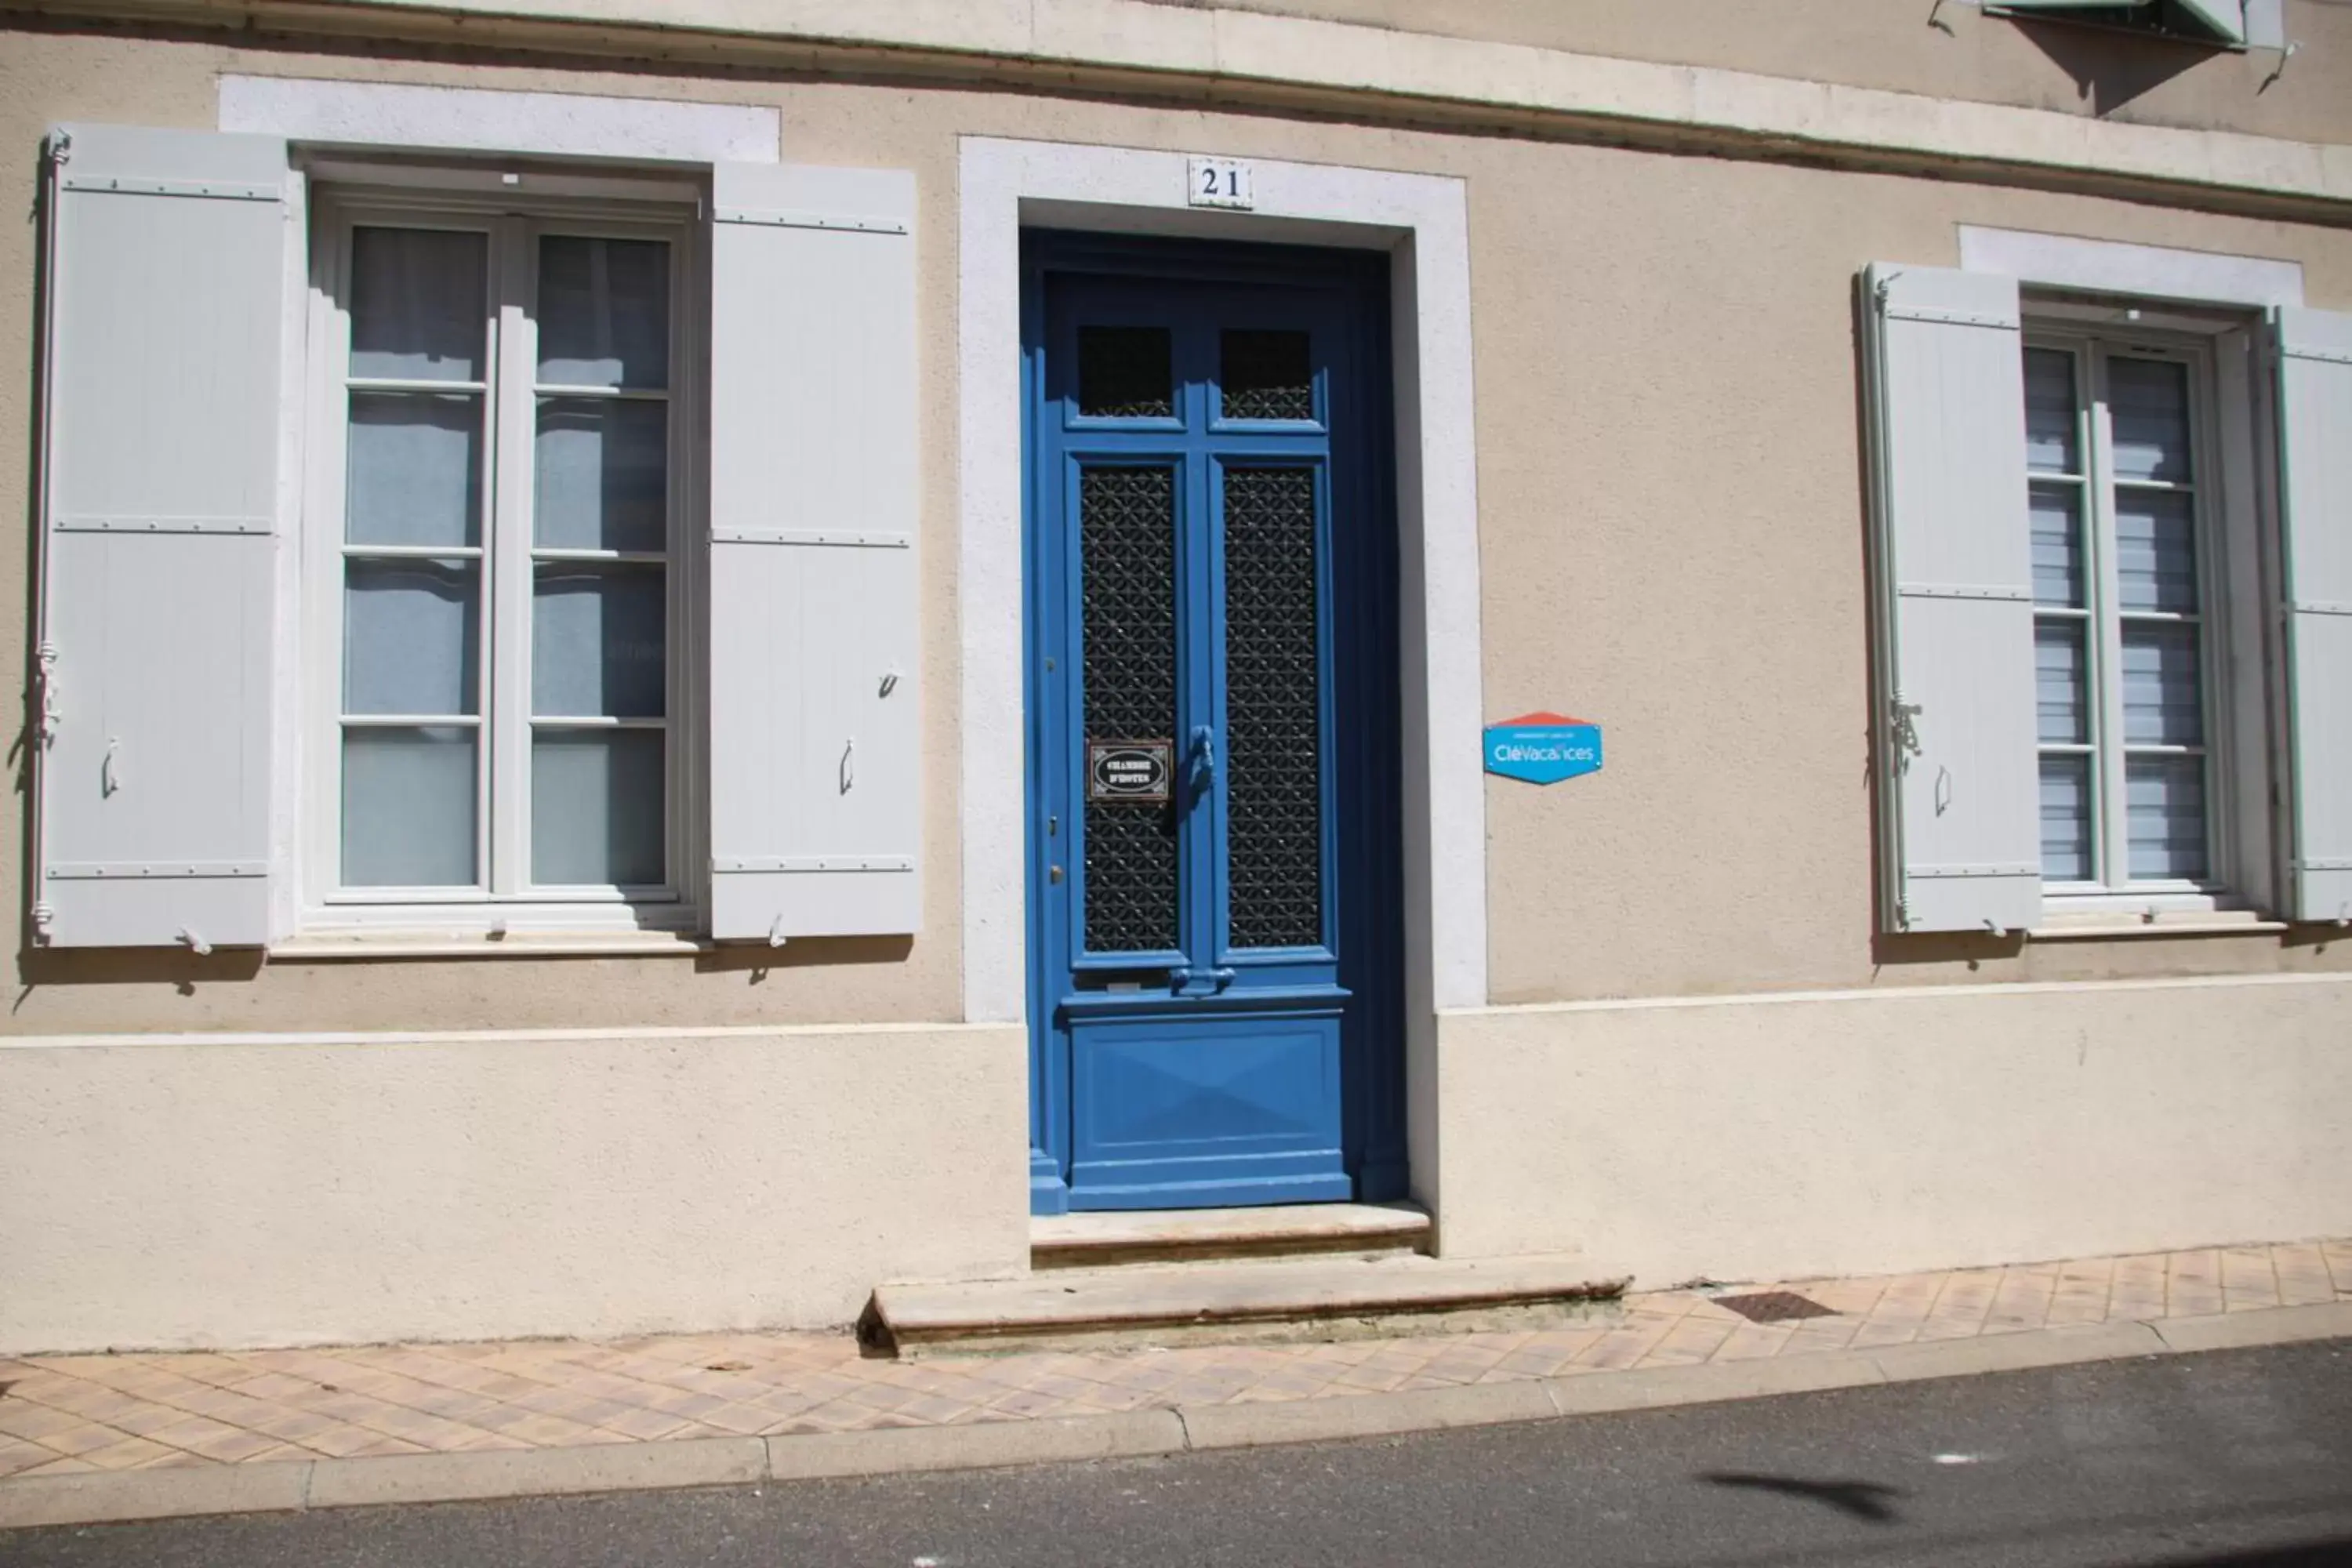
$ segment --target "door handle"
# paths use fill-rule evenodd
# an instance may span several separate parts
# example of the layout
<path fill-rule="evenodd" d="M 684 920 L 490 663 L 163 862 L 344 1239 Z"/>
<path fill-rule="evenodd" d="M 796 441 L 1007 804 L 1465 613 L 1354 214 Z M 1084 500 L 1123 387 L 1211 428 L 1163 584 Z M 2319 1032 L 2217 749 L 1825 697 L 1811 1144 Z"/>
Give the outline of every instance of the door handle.
<path fill-rule="evenodd" d="M 1191 763 L 1201 785 L 1204 788 L 1213 784 L 1216 768 L 1214 732 L 1211 726 L 1200 725 L 1193 728 L 1191 738 Z"/>
<path fill-rule="evenodd" d="M 1236 972 L 1230 967 L 1179 966 L 1171 970 L 1170 977 L 1173 987 L 1180 995 L 1210 995 L 1222 992 L 1236 979 Z"/>

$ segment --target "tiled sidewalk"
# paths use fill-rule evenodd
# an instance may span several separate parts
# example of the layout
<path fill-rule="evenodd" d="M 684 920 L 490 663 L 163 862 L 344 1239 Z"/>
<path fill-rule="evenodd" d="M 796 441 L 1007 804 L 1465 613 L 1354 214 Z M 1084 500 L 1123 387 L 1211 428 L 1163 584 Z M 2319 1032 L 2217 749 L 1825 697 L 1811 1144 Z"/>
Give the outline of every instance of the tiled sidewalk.
<path fill-rule="evenodd" d="M 848 1335 L 714 1333 L 611 1342 L 541 1342 L 0 1359 L 0 1478 L 385 1455 L 558 1447 L 1016 1421 L 1159 1408 L 1319 1399 L 1975 1338 L 2063 1325 L 2204 1317 L 2232 1311 L 2352 1300 L 2352 1238 L 1902 1276 L 1631 1295 L 1621 1316 L 1559 1329 L 1307 1343 L 892 1361 L 862 1359 Z M 1783 1323 L 1754 1324 L 1714 1298 L 1775 1289 L 1794 1291 L 1830 1313 Z"/>

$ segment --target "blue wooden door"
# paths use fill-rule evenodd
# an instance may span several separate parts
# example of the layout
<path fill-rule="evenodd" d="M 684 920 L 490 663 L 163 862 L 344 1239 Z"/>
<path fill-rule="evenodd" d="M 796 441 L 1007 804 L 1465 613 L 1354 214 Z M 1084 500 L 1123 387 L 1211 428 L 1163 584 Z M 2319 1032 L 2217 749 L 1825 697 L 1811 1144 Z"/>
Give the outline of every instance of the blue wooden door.
<path fill-rule="evenodd" d="M 1402 1195 L 1394 524 L 1388 487 L 1384 261 L 1353 255 L 1038 236 L 1028 248 L 1025 283 L 1028 499 L 1029 900 L 1033 1036 L 1033 1207 L 1039 1212 L 1369 1199 Z"/>

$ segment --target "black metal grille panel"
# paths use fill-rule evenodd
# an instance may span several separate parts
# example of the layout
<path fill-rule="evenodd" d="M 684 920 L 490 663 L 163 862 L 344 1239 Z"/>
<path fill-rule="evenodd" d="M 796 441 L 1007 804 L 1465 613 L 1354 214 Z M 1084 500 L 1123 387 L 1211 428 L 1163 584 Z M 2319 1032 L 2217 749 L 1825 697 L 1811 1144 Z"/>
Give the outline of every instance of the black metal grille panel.
<path fill-rule="evenodd" d="M 1080 489 L 1083 732 L 1090 741 L 1175 738 L 1177 683 L 1174 471 L 1168 468 L 1093 467 L 1081 471 Z M 1178 850 L 1173 804 L 1088 803 L 1085 809 L 1084 933 L 1087 951 L 1099 952 L 1164 951 L 1180 947 Z"/>
<path fill-rule="evenodd" d="M 1171 333 L 1165 327 L 1081 326 L 1078 330 L 1078 406 L 1081 416 L 1111 418 L 1171 417 L 1174 413 Z"/>
<path fill-rule="evenodd" d="M 1316 470 L 1304 468 L 1229 468 L 1224 477 L 1224 513 L 1229 941 L 1236 948 L 1317 945 L 1323 937 Z"/>
<path fill-rule="evenodd" d="M 1220 384 L 1222 414 L 1228 419 L 1278 420 L 1311 420 L 1315 416 L 1308 335 L 1306 331 L 1233 329 L 1222 332 Z"/>

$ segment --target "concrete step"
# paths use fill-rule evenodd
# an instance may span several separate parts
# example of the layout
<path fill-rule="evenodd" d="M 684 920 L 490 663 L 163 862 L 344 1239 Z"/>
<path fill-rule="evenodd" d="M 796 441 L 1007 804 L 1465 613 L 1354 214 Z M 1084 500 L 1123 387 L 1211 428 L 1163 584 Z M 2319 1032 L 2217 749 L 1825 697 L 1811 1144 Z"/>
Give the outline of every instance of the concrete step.
<path fill-rule="evenodd" d="M 1424 1250 L 1431 1236 L 1431 1222 L 1425 1211 L 1411 1204 L 1346 1204 L 1074 1214 L 1032 1219 L 1032 1268 L 1047 1269 L 1258 1257 L 1342 1254 L 1363 1257 Z"/>
<path fill-rule="evenodd" d="M 1580 1253 L 1456 1261 L 1408 1254 L 1370 1258 L 1304 1258 L 1055 1269 L 1016 1279 L 946 1284 L 888 1284 L 877 1288 L 861 1329 L 870 1344 L 907 1356 L 938 1352 L 1035 1349 L 1045 1345 L 1184 1344 L 1273 1338 L 1328 1338 L 1408 1330 L 1484 1328 L 1587 1314 L 1613 1303 L 1628 1281 L 1595 1279 Z"/>

